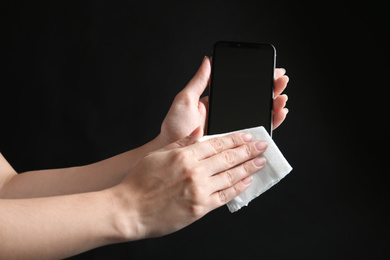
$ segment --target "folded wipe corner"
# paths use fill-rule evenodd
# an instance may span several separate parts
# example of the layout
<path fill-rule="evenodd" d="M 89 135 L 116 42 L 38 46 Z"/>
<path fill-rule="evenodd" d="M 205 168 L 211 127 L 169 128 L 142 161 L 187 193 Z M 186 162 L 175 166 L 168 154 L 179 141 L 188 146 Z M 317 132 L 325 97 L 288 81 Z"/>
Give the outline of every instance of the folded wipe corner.
<path fill-rule="evenodd" d="M 262 156 L 266 158 L 266 164 L 262 169 L 252 175 L 253 176 L 253 180 L 250 186 L 242 193 L 226 204 L 231 212 L 239 211 L 243 206 L 247 206 L 249 202 L 273 186 L 288 174 L 293 169 L 290 165 L 267 132 L 264 127 L 256 127 L 222 134 L 204 136 L 204 137 L 198 140 L 201 142 L 213 138 L 239 132 L 245 132 L 253 135 L 253 140 L 265 140 L 269 144 L 267 149 Z"/>

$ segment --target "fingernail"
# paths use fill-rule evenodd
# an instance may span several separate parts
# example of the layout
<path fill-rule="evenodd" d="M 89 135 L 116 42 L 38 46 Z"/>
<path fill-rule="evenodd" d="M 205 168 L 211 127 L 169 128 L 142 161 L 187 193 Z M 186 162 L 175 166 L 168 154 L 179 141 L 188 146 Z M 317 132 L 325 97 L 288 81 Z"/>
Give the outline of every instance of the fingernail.
<path fill-rule="evenodd" d="M 289 109 L 288 108 L 284 108 L 284 109 L 286 112 L 287 115 L 289 113 Z"/>
<path fill-rule="evenodd" d="M 242 181 L 243 184 L 247 185 L 251 184 L 251 183 L 253 179 L 253 177 L 251 176 L 247 176 L 249 177 L 244 178 Z"/>
<path fill-rule="evenodd" d="M 242 135 L 241 133 L 241 137 L 244 142 L 250 142 L 252 140 L 253 136 L 251 134 L 247 133 L 243 133 Z"/>
<path fill-rule="evenodd" d="M 289 77 L 286 75 L 282 76 L 287 79 L 287 82 L 286 83 L 290 82 L 289 81 Z"/>
<path fill-rule="evenodd" d="M 266 150 L 266 149 L 268 145 L 269 144 L 265 141 L 259 141 L 254 144 L 256 149 L 259 151 L 262 151 Z"/>
<path fill-rule="evenodd" d="M 265 165 L 266 161 L 267 160 L 263 157 L 261 157 L 254 159 L 254 160 L 253 162 L 256 167 L 263 167 Z"/>

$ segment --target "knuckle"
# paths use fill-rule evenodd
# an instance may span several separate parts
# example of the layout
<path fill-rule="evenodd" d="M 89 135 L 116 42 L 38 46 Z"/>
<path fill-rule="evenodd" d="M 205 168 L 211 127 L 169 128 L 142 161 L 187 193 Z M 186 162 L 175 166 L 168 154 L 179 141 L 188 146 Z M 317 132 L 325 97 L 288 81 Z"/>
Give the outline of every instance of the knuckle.
<path fill-rule="evenodd" d="M 195 181 L 191 178 L 196 175 L 199 171 L 198 167 L 194 167 L 197 165 L 194 165 L 192 159 L 193 157 L 190 151 L 182 149 L 176 149 L 178 150 L 172 152 L 171 166 L 175 167 L 179 167 L 181 170 L 184 177 L 189 179 L 189 181 Z"/>
<path fill-rule="evenodd" d="M 192 166 L 191 165 L 191 170 L 192 176 L 198 177 L 198 175 L 199 177 L 201 173 L 201 169 L 200 167 Z"/>
<path fill-rule="evenodd" d="M 232 188 L 234 196 L 232 197 L 235 197 L 241 193 L 239 189 L 238 189 L 236 185 L 233 185 Z"/>
<path fill-rule="evenodd" d="M 191 204 L 189 207 L 189 211 L 190 215 L 191 215 L 196 219 L 197 219 L 203 216 L 204 214 L 205 216 L 205 210 L 203 206 L 198 204 Z"/>
<path fill-rule="evenodd" d="M 251 150 L 249 146 L 250 145 L 244 145 L 243 148 L 246 155 L 246 156 L 250 157 L 248 156 L 251 156 L 252 152 L 251 154 Z"/>
<path fill-rule="evenodd" d="M 184 179 L 189 183 L 194 183 L 194 180 L 195 182 L 193 175 L 194 177 L 194 172 L 192 168 L 187 166 L 183 166 L 182 172 L 183 174 Z"/>
<path fill-rule="evenodd" d="M 241 166 L 245 174 L 248 174 L 252 172 L 250 170 L 247 163 L 243 163 L 245 164 L 241 164 L 243 165 Z"/>
<path fill-rule="evenodd" d="M 203 192 L 201 188 L 194 185 L 187 189 L 185 193 L 185 197 L 188 202 L 188 207 L 190 215 L 191 215 L 197 218 L 203 216 L 205 213 L 205 209 L 203 204 L 204 200 Z"/>
<path fill-rule="evenodd" d="M 230 140 L 234 147 L 238 146 L 239 144 L 239 142 L 236 135 L 230 135 L 229 138 L 230 136 Z"/>
<path fill-rule="evenodd" d="M 197 183 L 200 170 L 199 172 L 199 169 L 197 167 L 185 166 L 183 170 L 184 176 L 186 178 L 187 182 L 188 183 L 193 185 Z M 194 194 L 193 192 L 192 194 Z"/>
<path fill-rule="evenodd" d="M 224 154 L 222 155 L 224 159 L 228 165 L 229 166 L 235 165 L 234 164 L 234 160 L 235 161 L 234 155 L 230 152 L 227 151 L 222 153 Z"/>
<path fill-rule="evenodd" d="M 218 196 L 221 204 L 225 204 L 229 201 L 227 201 L 227 197 L 225 191 L 223 190 L 219 191 L 218 192 Z"/>
<path fill-rule="evenodd" d="M 194 185 L 192 185 L 186 189 L 185 195 L 193 204 L 197 203 L 200 199 L 201 195 L 201 189 Z"/>
<path fill-rule="evenodd" d="M 187 91 L 183 91 L 179 93 L 175 98 L 175 100 L 187 106 L 191 106 L 193 102 L 192 101 L 193 99 L 191 93 L 190 93 Z"/>
<path fill-rule="evenodd" d="M 190 216 L 197 216 L 202 214 L 203 201 L 204 199 L 202 194 L 203 194 L 202 190 L 199 186 L 193 185 L 187 185 L 187 186 L 183 191 L 183 195 L 182 193 L 181 200 L 183 201 L 184 205 L 183 205 L 188 212 Z"/>
<path fill-rule="evenodd" d="M 233 185 L 234 185 L 235 182 L 234 177 L 231 171 L 226 171 L 225 174 L 227 181 L 227 185 L 228 183 L 229 187 Z"/>
<path fill-rule="evenodd" d="M 187 161 L 190 156 L 189 153 L 189 151 L 182 149 L 176 149 L 172 151 L 172 153 L 173 161 L 177 163 L 182 163 Z"/>
<path fill-rule="evenodd" d="M 217 153 L 221 152 L 223 148 L 223 146 L 222 142 L 220 138 L 213 138 L 209 140 L 209 142 L 213 148 Z"/>
<path fill-rule="evenodd" d="M 202 174 L 201 176 L 202 170 L 203 169 L 199 166 L 195 164 L 191 163 L 185 163 L 178 167 L 181 167 L 183 182 L 184 180 L 187 186 L 188 187 L 192 189 L 198 185 L 201 182 L 202 178 Z M 195 193 L 191 193 L 189 194 L 193 194 Z"/>

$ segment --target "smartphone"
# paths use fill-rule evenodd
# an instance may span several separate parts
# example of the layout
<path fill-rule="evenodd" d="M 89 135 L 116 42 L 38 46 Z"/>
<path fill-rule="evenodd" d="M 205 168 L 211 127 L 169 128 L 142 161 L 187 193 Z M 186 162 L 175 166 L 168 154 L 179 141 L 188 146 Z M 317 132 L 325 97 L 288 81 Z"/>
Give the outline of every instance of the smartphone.
<path fill-rule="evenodd" d="M 264 43 L 250 43 L 221 41 L 214 44 L 212 59 L 212 67 L 209 92 L 209 110 L 207 128 L 207 134 L 218 134 L 248 128 L 259 126 L 263 126 L 272 137 L 273 100 L 274 78 L 276 51 L 273 45 Z"/>

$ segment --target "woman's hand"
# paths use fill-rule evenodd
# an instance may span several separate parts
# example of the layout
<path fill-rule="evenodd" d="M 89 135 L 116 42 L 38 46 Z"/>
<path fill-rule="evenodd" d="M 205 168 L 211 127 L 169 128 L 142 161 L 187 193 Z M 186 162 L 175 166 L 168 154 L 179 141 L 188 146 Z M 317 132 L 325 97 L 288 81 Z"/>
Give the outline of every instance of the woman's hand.
<path fill-rule="evenodd" d="M 113 188 L 114 197 L 123 221 L 120 229 L 123 230 L 125 239 L 130 240 L 160 236 L 174 232 L 186 226 L 200 218 L 212 210 L 225 204 L 244 191 L 250 184 L 252 180 L 252 175 L 264 166 L 265 158 L 256 158 L 265 151 L 268 144 L 264 141 L 252 142 L 252 136 L 248 134 L 233 134 L 226 136 L 212 139 L 199 143 L 195 143 L 202 135 L 201 127 L 198 127 L 187 137 L 149 154 L 139 162 L 130 175 L 119 185 Z"/>
<path fill-rule="evenodd" d="M 207 121 L 208 101 L 208 97 L 200 98 L 200 97 L 208 85 L 210 77 L 211 69 L 210 59 L 205 57 L 199 69 L 195 75 L 183 90 L 179 93 L 177 95 L 171 107 L 162 124 L 160 136 L 165 145 L 183 138 L 192 132 L 197 126 L 201 126 L 204 130 Z M 273 113 L 273 129 L 277 128 L 284 120 L 288 112 L 287 108 L 284 108 L 287 100 L 287 95 L 280 95 L 286 87 L 288 82 L 288 77 L 284 75 L 286 70 L 282 69 L 276 69 L 275 72 L 274 95 Z"/>
<path fill-rule="evenodd" d="M 285 75 L 285 69 L 284 69 L 279 68 L 275 70 L 274 92 L 273 111 L 273 129 L 276 129 L 285 119 L 288 112 L 288 110 L 285 106 L 288 99 L 287 95 L 285 94 L 281 94 L 287 86 L 289 79 L 287 75 Z"/>
<path fill-rule="evenodd" d="M 205 56 L 200 67 L 195 75 L 183 90 L 177 94 L 171 107 L 162 124 L 160 135 L 167 145 L 168 144 L 174 142 L 185 137 L 191 133 L 196 127 L 200 126 L 205 129 L 208 106 L 208 97 L 200 98 L 207 86 L 210 78 L 211 68 L 210 59 Z"/>

